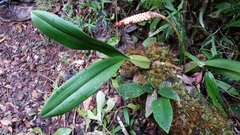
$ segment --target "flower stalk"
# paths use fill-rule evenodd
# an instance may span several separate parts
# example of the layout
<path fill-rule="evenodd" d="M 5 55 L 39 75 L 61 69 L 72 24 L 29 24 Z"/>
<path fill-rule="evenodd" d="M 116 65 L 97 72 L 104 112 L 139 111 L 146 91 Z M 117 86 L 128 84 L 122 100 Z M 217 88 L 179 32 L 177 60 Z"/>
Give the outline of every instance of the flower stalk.
<path fill-rule="evenodd" d="M 184 58 L 183 62 L 185 65 L 185 46 L 181 37 L 177 29 L 169 19 L 163 15 L 155 12 L 149 12 L 151 11 L 147 12 L 146 12 L 135 15 L 125 18 L 122 20 L 118 22 L 117 21 L 113 27 L 114 28 L 130 24 L 133 24 L 146 21 L 151 20 L 155 18 L 160 18 L 166 21 L 173 29 L 176 34 L 181 45 L 182 51 L 184 52 L 182 52 L 184 57 L 182 58 Z"/>

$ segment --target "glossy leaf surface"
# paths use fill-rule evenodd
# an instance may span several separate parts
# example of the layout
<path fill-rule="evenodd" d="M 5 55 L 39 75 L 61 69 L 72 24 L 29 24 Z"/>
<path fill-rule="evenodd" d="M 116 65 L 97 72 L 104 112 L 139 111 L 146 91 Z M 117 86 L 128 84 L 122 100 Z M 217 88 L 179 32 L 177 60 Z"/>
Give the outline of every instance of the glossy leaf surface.
<path fill-rule="evenodd" d="M 236 89 L 230 85 L 222 81 L 218 80 L 216 80 L 217 86 L 221 88 L 223 92 L 224 91 L 227 91 L 231 94 L 236 96 L 240 96 L 240 95 Z"/>
<path fill-rule="evenodd" d="M 142 68 L 146 69 L 150 67 L 150 61 L 147 57 L 139 55 L 130 55 L 132 56 L 128 56 L 130 57 L 130 61 L 137 66 Z"/>
<path fill-rule="evenodd" d="M 63 114 L 69 111 L 81 103 L 96 92 L 101 86 L 111 78 L 121 65 L 125 59 L 122 57 L 114 57 L 110 58 L 93 63 L 92 65 L 84 69 L 78 73 L 66 82 L 53 93 L 46 102 L 42 110 L 40 115 L 44 118 L 55 116 Z"/>
<path fill-rule="evenodd" d="M 71 129 L 69 128 L 60 128 L 53 134 L 56 135 L 70 135 L 71 131 Z"/>
<path fill-rule="evenodd" d="M 180 99 L 176 91 L 170 87 L 164 87 L 160 89 L 159 88 L 158 92 L 161 96 L 171 99 L 176 100 L 180 100 Z"/>
<path fill-rule="evenodd" d="M 130 98 L 134 98 L 139 96 L 143 94 L 144 93 L 145 93 L 142 87 L 142 86 L 139 85 L 134 83 L 130 83 L 128 84 L 124 84 L 120 85 L 117 89 L 121 96 Z"/>
<path fill-rule="evenodd" d="M 205 73 L 205 80 L 207 91 L 214 105 L 215 106 L 221 111 L 222 111 L 223 114 L 226 115 L 224 110 L 223 109 L 221 105 L 224 105 L 223 100 L 220 94 L 219 90 L 217 86 L 216 81 L 214 77 L 211 72 L 210 73 L 209 71 Z"/>
<path fill-rule="evenodd" d="M 219 74 L 227 76 L 235 80 L 240 80 L 240 62 L 235 61 L 226 59 L 213 59 L 211 60 L 205 61 L 204 64 L 205 67 L 214 71 L 218 73 Z"/>
<path fill-rule="evenodd" d="M 170 128 L 173 118 L 173 111 L 170 101 L 171 100 L 163 97 L 159 98 L 159 99 L 152 102 L 152 109 L 154 118 L 160 127 L 167 133 L 169 132 Z"/>
<path fill-rule="evenodd" d="M 45 11 L 35 10 L 31 12 L 31 18 L 36 27 L 42 32 L 46 35 L 63 45 L 67 47 L 72 49 L 83 50 L 95 50 L 105 54 L 109 56 L 118 56 L 127 57 L 119 51 L 117 50 L 112 46 L 93 38 L 88 35 L 78 28 L 78 27 L 71 23 L 66 21 L 54 14 Z"/>

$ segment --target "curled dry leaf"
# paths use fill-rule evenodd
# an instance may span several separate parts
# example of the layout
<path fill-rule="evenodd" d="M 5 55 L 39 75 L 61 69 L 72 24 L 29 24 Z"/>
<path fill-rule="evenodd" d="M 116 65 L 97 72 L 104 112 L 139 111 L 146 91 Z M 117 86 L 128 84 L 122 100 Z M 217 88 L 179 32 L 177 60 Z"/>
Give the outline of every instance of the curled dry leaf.
<path fill-rule="evenodd" d="M 192 77 L 188 77 L 187 75 L 183 74 L 182 76 L 178 75 L 178 76 L 182 81 L 184 84 L 191 85 L 192 87 L 194 80 Z"/>
<path fill-rule="evenodd" d="M 203 72 L 197 72 L 192 75 L 193 79 L 194 77 L 194 85 L 197 85 L 201 83 L 203 78 L 202 73 Z"/>

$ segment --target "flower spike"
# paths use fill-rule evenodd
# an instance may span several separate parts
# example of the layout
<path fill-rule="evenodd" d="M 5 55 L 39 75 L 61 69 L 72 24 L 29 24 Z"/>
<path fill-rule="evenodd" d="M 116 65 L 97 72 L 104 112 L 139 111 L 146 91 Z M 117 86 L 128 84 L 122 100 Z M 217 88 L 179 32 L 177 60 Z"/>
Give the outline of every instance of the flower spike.
<path fill-rule="evenodd" d="M 130 24 L 133 24 L 145 21 L 151 20 L 155 18 L 160 18 L 164 20 L 172 27 L 176 34 L 178 38 L 182 48 L 183 63 L 185 64 L 185 46 L 179 33 L 177 29 L 169 19 L 163 15 L 155 12 L 149 12 L 151 11 L 147 12 L 146 12 L 131 16 L 124 19 L 120 21 L 115 23 L 113 27 L 114 28 Z"/>
<path fill-rule="evenodd" d="M 112 27 L 114 28 L 130 24 L 133 24 L 146 21 L 151 20 L 157 17 L 159 17 L 159 14 L 154 12 L 146 12 L 142 13 L 135 15 L 125 18 L 124 19 L 120 21 L 115 23 L 116 24 Z"/>

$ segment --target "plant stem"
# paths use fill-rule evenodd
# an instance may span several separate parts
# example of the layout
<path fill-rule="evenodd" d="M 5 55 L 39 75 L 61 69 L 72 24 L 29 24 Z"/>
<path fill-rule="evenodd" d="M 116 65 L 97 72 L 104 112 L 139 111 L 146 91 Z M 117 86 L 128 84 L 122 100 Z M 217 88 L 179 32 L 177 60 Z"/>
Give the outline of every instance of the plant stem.
<path fill-rule="evenodd" d="M 181 37 L 177 29 L 169 19 L 163 15 L 155 12 L 145 12 L 143 13 L 142 13 L 128 17 L 118 22 L 116 22 L 114 26 L 113 27 L 113 28 L 126 25 L 131 24 L 137 23 L 145 21 L 151 20 L 155 18 L 160 18 L 166 21 L 173 29 L 176 34 L 181 45 L 182 51 L 183 60 L 183 64 L 185 64 L 185 46 Z"/>
<path fill-rule="evenodd" d="M 99 121 L 99 124 L 102 125 L 104 129 L 105 129 L 107 133 L 111 135 L 111 134 L 101 121 Z"/>
<path fill-rule="evenodd" d="M 173 29 L 176 34 L 181 45 L 183 53 L 182 51 L 182 53 L 184 57 L 183 58 L 183 64 L 185 64 L 185 46 L 181 37 L 177 29 L 169 19 L 163 15 L 158 13 L 152 12 L 150 12 L 151 16 L 154 16 L 155 19 L 155 17 L 160 18 L 164 20 L 168 23 L 169 23 L 169 24 Z"/>

